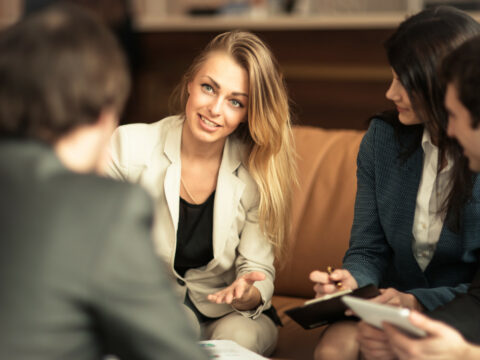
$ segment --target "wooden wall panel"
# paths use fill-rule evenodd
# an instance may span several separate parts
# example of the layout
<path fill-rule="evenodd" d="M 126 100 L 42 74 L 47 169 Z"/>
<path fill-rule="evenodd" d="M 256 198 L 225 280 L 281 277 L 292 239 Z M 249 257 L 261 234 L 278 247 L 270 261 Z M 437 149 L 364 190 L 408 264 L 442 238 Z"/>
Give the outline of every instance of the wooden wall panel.
<path fill-rule="evenodd" d="M 391 106 L 384 96 L 391 76 L 382 45 L 384 40 L 389 36 L 391 30 L 363 30 L 256 31 L 256 33 L 267 42 L 278 59 L 284 73 L 293 105 L 295 123 L 330 128 L 346 128 L 365 129 L 369 116 Z M 139 50 L 137 67 L 134 71 L 132 94 L 122 123 L 141 122 L 153 122 L 169 114 L 168 107 L 168 99 L 172 90 L 194 57 L 216 33 L 207 31 L 196 32 L 181 31 L 177 32 L 144 32 L 136 34 L 137 47 Z"/>

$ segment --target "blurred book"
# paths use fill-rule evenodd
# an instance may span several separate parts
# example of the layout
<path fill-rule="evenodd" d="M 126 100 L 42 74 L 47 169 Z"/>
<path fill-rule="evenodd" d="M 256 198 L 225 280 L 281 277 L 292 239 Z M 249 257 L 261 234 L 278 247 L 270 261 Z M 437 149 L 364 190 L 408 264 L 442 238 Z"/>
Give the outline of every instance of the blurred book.
<path fill-rule="evenodd" d="M 247 349 L 233 341 L 227 340 L 210 340 L 206 341 L 199 341 L 200 346 L 206 350 L 210 358 L 218 360 L 268 360 L 268 359 L 253 352 Z"/>
<path fill-rule="evenodd" d="M 306 301 L 303 305 L 292 308 L 285 311 L 286 314 L 305 329 L 311 329 L 337 321 L 349 319 L 345 314 L 346 306 L 341 300 L 341 296 L 348 294 L 361 298 L 368 299 L 380 295 L 379 291 L 374 285 L 370 284 L 353 290 L 343 290 L 317 298 Z"/>

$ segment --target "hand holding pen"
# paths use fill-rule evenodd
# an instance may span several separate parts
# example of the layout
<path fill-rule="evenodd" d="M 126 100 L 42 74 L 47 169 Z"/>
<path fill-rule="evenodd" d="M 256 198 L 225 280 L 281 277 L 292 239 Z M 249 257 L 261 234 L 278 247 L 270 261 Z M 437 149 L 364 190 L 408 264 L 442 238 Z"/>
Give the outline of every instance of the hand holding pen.
<path fill-rule="evenodd" d="M 337 289 L 341 289 L 343 285 L 341 281 L 336 281 L 331 278 L 333 277 L 330 277 L 330 281 L 331 279 L 334 283 Z M 327 270 L 328 275 L 332 275 L 334 268 L 328 265 Z"/>
<path fill-rule="evenodd" d="M 356 281 L 353 277 L 348 270 L 342 269 L 338 269 L 334 270 L 330 265 L 325 272 L 317 270 L 312 272 L 309 277 L 315 284 L 313 288 L 316 294 L 315 297 L 319 297 L 328 294 L 333 293 L 340 290 L 352 289 L 356 289 L 358 286 Z"/>

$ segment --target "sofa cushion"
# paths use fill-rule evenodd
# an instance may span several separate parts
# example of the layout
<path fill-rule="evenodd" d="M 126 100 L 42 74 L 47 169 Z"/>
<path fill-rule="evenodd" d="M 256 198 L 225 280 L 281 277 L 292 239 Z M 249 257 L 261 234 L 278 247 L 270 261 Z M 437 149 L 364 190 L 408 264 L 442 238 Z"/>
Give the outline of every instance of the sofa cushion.
<path fill-rule="evenodd" d="M 313 294 L 312 284 L 308 279 L 309 273 L 315 269 L 324 269 L 329 265 L 340 268 L 343 256 L 347 248 L 353 219 L 354 202 L 356 190 L 356 161 L 359 145 L 365 131 L 345 130 L 327 130 L 313 127 L 297 126 L 293 130 L 296 147 L 299 184 L 294 192 L 291 235 L 289 239 L 289 251 L 283 264 L 278 264 L 275 288 L 275 295 L 311 298 Z"/>

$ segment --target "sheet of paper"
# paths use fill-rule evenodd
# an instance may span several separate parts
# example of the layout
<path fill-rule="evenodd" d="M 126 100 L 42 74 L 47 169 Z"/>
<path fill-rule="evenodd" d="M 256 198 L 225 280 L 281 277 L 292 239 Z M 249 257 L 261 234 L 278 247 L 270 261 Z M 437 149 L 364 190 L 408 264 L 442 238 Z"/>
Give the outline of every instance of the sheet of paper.
<path fill-rule="evenodd" d="M 221 360 L 268 360 L 268 359 L 239 345 L 236 342 L 228 340 L 209 340 L 207 341 L 200 341 L 199 343 L 207 352 L 212 359 Z"/>
<path fill-rule="evenodd" d="M 352 291 L 351 289 L 348 289 L 339 291 L 336 292 L 331 294 L 327 294 L 321 297 L 316 298 L 305 301 L 304 305 L 307 305 L 312 304 L 318 302 L 324 301 L 329 299 L 341 296 L 351 293 Z"/>

